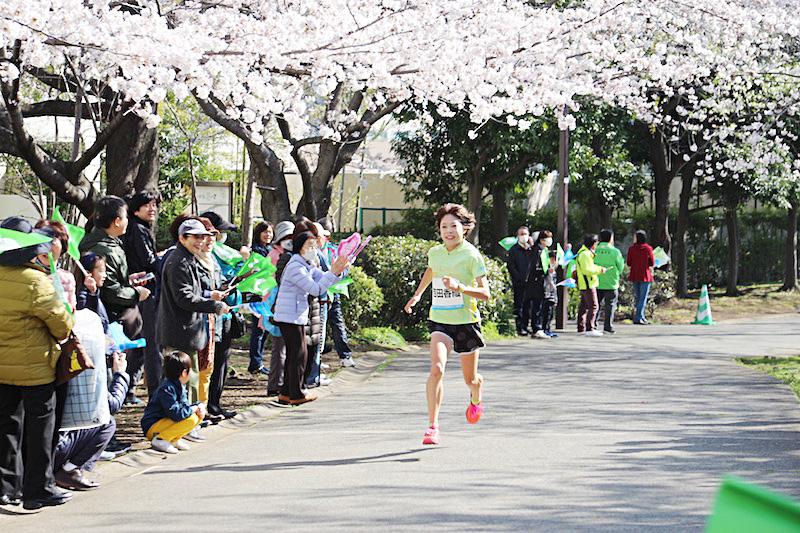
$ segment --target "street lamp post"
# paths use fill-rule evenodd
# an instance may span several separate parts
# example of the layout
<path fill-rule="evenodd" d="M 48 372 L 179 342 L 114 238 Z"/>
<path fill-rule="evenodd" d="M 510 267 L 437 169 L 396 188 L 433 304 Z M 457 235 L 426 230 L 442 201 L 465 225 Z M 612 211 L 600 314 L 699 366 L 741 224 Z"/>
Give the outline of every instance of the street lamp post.
<path fill-rule="evenodd" d="M 558 184 L 558 209 L 557 232 L 557 240 L 565 250 L 569 239 L 568 224 L 568 203 L 569 173 L 568 169 L 569 157 L 569 129 L 560 130 L 559 143 Z M 558 301 L 556 311 L 556 329 L 565 329 L 568 317 L 569 289 L 561 284 L 558 288 Z M 566 266 L 558 267 L 557 276 L 558 282 L 565 280 L 565 270 Z M 563 111 L 566 115 L 566 106 Z"/>

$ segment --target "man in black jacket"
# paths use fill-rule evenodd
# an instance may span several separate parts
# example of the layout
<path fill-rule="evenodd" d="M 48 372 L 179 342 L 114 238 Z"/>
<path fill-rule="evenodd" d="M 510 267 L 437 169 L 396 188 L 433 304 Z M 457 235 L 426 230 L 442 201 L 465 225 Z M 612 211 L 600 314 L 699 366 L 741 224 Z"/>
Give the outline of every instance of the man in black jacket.
<path fill-rule="evenodd" d="M 156 313 L 157 308 L 159 263 L 153 231 L 161 201 L 160 193 L 146 190 L 135 193 L 128 201 L 129 223 L 123 239 L 123 244 L 129 268 L 133 272 L 142 272 L 156 276 L 145 285 L 154 296 L 138 303 L 142 321 L 142 337 L 148 342 L 143 351 L 143 365 L 133 366 L 131 375 L 132 383 L 137 383 L 141 376 L 143 366 L 148 392 L 151 397 L 160 382 L 163 362 L 155 334 L 157 320 Z"/>
<path fill-rule="evenodd" d="M 529 318 L 529 309 L 524 304 L 525 286 L 533 255 L 532 254 L 529 227 L 521 226 L 517 231 L 517 243 L 510 248 L 507 257 L 507 267 L 511 278 L 514 300 L 514 313 L 518 335 L 526 335 Z"/>

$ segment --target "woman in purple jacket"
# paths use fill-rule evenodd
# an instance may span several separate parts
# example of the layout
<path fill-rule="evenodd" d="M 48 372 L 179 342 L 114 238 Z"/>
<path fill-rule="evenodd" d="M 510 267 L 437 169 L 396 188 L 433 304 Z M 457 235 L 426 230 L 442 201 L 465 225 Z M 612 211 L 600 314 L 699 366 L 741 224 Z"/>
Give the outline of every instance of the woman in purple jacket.
<path fill-rule="evenodd" d="M 347 257 L 341 256 L 332 263 L 330 271 L 324 272 L 314 265 L 318 251 L 318 241 L 311 232 L 304 232 L 294 237 L 291 257 L 281 276 L 275 308 L 274 320 L 280 329 L 286 345 L 286 361 L 284 369 L 284 379 L 278 401 L 283 404 L 297 405 L 315 400 L 317 396 L 303 393 L 305 370 L 308 355 L 305 334 L 305 326 L 308 322 L 309 309 L 308 296 L 319 296 L 325 294 L 330 287 L 339 280 L 349 265 Z"/>

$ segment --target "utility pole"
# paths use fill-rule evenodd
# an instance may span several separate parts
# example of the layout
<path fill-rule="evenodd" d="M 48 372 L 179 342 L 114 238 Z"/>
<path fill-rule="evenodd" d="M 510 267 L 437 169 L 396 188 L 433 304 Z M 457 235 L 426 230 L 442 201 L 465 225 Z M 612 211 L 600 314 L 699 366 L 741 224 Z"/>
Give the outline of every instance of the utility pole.
<path fill-rule="evenodd" d="M 558 209 L 557 232 L 557 241 L 566 250 L 569 237 L 568 227 L 569 167 L 569 129 L 560 131 L 559 142 L 558 187 Z M 568 318 L 569 294 L 569 289 L 561 284 L 558 288 L 558 301 L 556 311 L 556 329 L 563 330 L 566 326 Z M 561 283 L 565 278 L 565 266 L 560 266 L 557 271 L 557 280 Z M 566 105 L 562 111 L 566 116 L 567 110 Z"/>

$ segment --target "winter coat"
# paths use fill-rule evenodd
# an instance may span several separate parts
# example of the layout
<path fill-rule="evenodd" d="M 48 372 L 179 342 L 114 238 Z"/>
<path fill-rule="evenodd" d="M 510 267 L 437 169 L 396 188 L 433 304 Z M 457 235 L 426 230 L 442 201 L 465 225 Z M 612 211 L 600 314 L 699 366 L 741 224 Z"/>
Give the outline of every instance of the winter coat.
<path fill-rule="evenodd" d="M 276 302 L 274 320 L 278 322 L 306 325 L 309 321 L 309 296 L 319 296 L 325 294 L 329 287 L 342 278 L 330 272 L 325 272 L 311 265 L 300 254 L 293 254 L 280 272 L 280 286 Z M 280 268 L 284 262 L 282 257 L 278 263 Z"/>
<path fill-rule="evenodd" d="M 100 291 L 100 296 L 109 314 L 109 318 L 113 321 L 117 320 L 123 311 L 136 306 L 139 301 L 138 292 L 129 282 L 129 269 L 125 252 L 120 239 L 109 236 L 102 228 L 96 228 L 84 237 L 79 246 L 81 253 L 92 251 L 99 256 L 104 257 L 106 261 L 107 277 Z"/>
<path fill-rule="evenodd" d="M 149 429 L 158 421 L 165 418 L 178 422 L 187 419 L 193 414 L 194 410 L 188 401 L 186 389 L 180 381 L 165 378 L 160 384 L 146 406 L 141 422 L 142 431 L 146 435 Z"/>
<path fill-rule="evenodd" d="M 506 260 L 507 266 L 511 279 L 513 285 L 522 285 L 526 283 L 534 254 L 532 248 L 526 249 L 516 243 L 511 248 L 508 253 Z"/>
<path fill-rule="evenodd" d="M 544 299 L 545 295 L 545 290 L 544 288 L 545 278 L 548 273 L 543 267 L 541 261 L 541 254 L 544 249 L 538 242 L 530 249 L 531 259 L 530 266 L 526 281 L 526 298 Z"/>
<path fill-rule="evenodd" d="M 19 266 L 0 266 L 0 384 L 23 386 L 34 386 L 52 383 L 55 379 L 55 366 L 60 354 L 60 348 L 56 340 L 66 339 L 74 324 L 74 319 L 57 293 L 49 276 L 43 269 L 32 264 Z"/>
<path fill-rule="evenodd" d="M 627 256 L 627 263 L 630 268 L 629 280 L 635 282 L 652 282 L 654 279 L 651 269 L 654 265 L 654 254 L 653 249 L 648 243 L 635 243 L 628 249 Z"/>
<path fill-rule="evenodd" d="M 598 275 L 602 272 L 602 268 L 594 264 L 594 252 L 585 246 L 582 246 L 576 258 L 578 282 L 578 286 L 579 290 L 586 290 L 598 287 L 599 283 Z"/>
<path fill-rule="evenodd" d="M 131 216 L 127 230 L 122 240 L 124 249 L 128 263 L 129 271 L 134 273 L 141 272 L 152 273 L 158 276 L 159 272 L 159 260 L 154 237 L 151 225 L 135 216 Z M 145 286 L 154 292 L 156 288 L 156 280 L 152 280 Z"/>
<path fill-rule="evenodd" d="M 194 256 L 184 247 L 178 243 L 165 262 L 161 282 L 161 295 L 158 308 L 157 338 L 160 345 L 174 348 L 189 353 L 195 352 L 208 345 L 208 334 L 203 314 L 218 313 L 221 309 L 223 304 L 204 296 L 200 272 L 201 268 Z"/>

